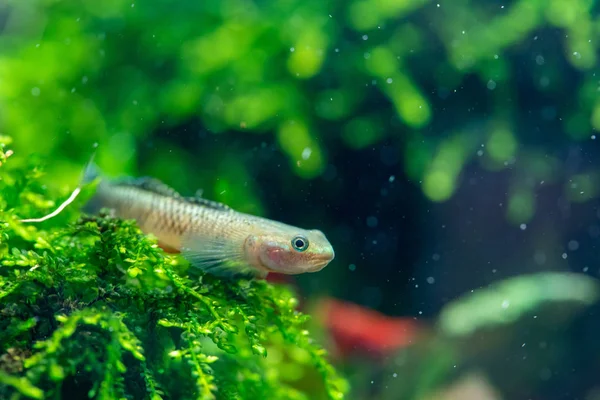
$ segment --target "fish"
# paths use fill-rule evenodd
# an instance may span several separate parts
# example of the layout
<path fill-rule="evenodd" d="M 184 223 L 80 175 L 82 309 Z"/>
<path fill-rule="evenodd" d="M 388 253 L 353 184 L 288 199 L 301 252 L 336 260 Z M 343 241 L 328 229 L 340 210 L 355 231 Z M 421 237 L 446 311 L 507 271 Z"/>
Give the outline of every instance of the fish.
<path fill-rule="evenodd" d="M 293 276 L 274 274 L 266 278 L 269 283 L 291 286 L 298 299 L 297 309 L 313 316 L 318 325 L 318 329 L 322 329 L 328 340 L 326 340 L 328 352 L 339 362 L 347 362 L 358 359 L 362 362 L 369 360 L 376 362 L 385 361 L 393 354 L 399 351 L 427 341 L 433 335 L 428 323 L 409 316 L 389 316 L 372 309 L 350 301 L 328 296 L 309 297 L 305 295 Z"/>
<path fill-rule="evenodd" d="M 227 278 L 243 276 L 264 278 L 270 273 L 293 275 L 320 271 L 334 259 L 335 253 L 331 244 L 322 231 L 315 229 L 304 229 L 269 219 L 237 211 L 224 204 L 198 196 L 185 197 L 163 182 L 151 177 L 125 178 L 110 180 L 100 176 L 97 167 L 90 165 L 85 175 L 85 181 L 99 180 L 95 193 L 84 208 L 85 213 L 96 214 L 105 207 L 116 217 L 135 220 L 144 233 L 154 235 L 162 248 L 172 252 L 179 252 L 192 266 L 210 274 Z"/>
<path fill-rule="evenodd" d="M 371 309 L 351 302 L 329 297 L 320 297 L 310 308 L 310 313 L 315 316 L 331 337 L 333 347 L 332 352 L 342 359 L 357 355 L 366 356 L 375 360 L 381 360 L 400 349 L 409 347 L 423 339 L 426 335 L 427 329 L 423 324 L 409 317 L 391 317 Z"/>

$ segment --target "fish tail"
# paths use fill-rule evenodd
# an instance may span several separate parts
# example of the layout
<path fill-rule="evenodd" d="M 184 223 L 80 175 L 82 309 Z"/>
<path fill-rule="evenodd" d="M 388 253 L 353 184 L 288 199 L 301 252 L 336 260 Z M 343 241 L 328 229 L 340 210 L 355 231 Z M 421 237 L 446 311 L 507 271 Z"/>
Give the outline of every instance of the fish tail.
<path fill-rule="evenodd" d="M 92 153 L 83 170 L 80 180 L 80 187 L 90 184 L 97 180 L 101 182 L 103 181 L 103 176 L 101 170 L 94 162 L 97 150 L 96 148 Z M 96 187 L 96 192 L 82 207 L 82 212 L 89 214 L 97 214 L 104 205 L 104 203 L 98 194 L 99 187 Z M 93 146 L 97 148 L 97 143 Z"/>
<path fill-rule="evenodd" d="M 94 150 L 84 168 L 80 181 L 80 185 L 84 185 L 88 184 L 92 182 L 98 178 L 101 178 L 101 172 L 98 166 L 94 162 L 94 160 L 97 150 Z"/>

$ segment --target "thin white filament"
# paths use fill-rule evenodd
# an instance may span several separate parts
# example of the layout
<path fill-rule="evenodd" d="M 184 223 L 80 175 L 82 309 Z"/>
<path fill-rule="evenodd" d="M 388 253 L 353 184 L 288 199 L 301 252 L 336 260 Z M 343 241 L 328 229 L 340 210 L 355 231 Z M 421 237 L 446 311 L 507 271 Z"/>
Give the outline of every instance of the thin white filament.
<path fill-rule="evenodd" d="M 60 205 L 56 210 L 49 214 L 40 218 L 24 219 L 20 220 L 20 222 L 27 223 L 37 223 L 45 221 L 56 216 L 62 212 L 67 206 L 73 202 L 81 191 L 81 187 L 77 187 L 72 193 L 69 198 Z"/>
<path fill-rule="evenodd" d="M 54 217 L 58 215 L 70 204 L 74 201 L 81 191 L 81 183 L 80 186 L 76 187 L 67 200 L 62 203 L 55 211 L 41 218 L 25 219 L 20 220 L 20 222 L 25 223 L 36 223 L 43 222 Z M 85 176 L 89 169 L 92 165 L 96 152 L 96 150 L 94 150 L 88 162 L 85 167 L 81 177 L 80 182 L 85 182 Z M 95 149 L 98 147 L 98 143 L 94 143 L 93 147 Z"/>

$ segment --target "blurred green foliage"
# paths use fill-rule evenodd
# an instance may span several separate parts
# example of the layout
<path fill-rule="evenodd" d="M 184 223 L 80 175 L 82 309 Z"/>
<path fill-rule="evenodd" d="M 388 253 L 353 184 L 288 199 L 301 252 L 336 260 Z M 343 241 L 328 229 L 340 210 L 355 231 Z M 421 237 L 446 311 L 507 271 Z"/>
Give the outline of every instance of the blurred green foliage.
<path fill-rule="evenodd" d="M 140 143 L 149 140 L 157 129 L 174 129 L 190 121 L 198 121 L 214 135 L 232 131 L 271 135 L 289 159 L 289 169 L 308 180 L 325 172 L 332 144 L 337 140 L 352 149 L 366 148 L 387 138 L 398 138 L 408 177 L 421 184 L 425 195 L 433 201 L 445 201 L 455 193 L 465 164 L 476 160 L 489 170 L 522 169 L 533 163 L 547 170 L 557 161 L 542 149 L 528 150 L 529 127 L 522 123 L 528 112 L 516 95 L 524 82 L 554 106 L 559 116 L 551 135 L 565 136 L 565 140 L 588 140 L 595 129 L 600 129 L 600 105 L 596 72 L 599 23 L 592 0 L 435 1 L 415 0 L 386 0 L 253 2 L 244 0 L 206 1 L 145 1 L 125 0 L 95 1 L 9 0 L 0 9 L 6 19 L 0 40 L 0 132 L 17 137 L 17 151 L 63 154 L 52 166 L 59 183 L 72 182 L 90 144 L 100 142 L 99 164 L 110 173 L 134 173 Z M 238 157 L 228 157 L 226 165 L 218 171 L 225 181 L 218 183 L 212 173 L 202 179 L 190 173 L 193 155 L 164 153 L 153 159 L 150 171 L 162 175 L 178 170 L 173 186 L 191 182 L 197 187 L 210 187 L 216 200 L 227 201 L 239 209 L 261 213 L 255 191 L 243 178 L 246 167 Z M 509 221 L 519 224 L 530 220 L 537 209 L 533 191 L 545 174 L 533 170 L 527 180 L 516 174 L 506 210 Z M 473 119 L 475 109 L 449 111 L 441 100 L 460 101 L 465 82 L 476 80 L 476 105 L 488 120 Z M 543 29 L 559 32 L 547 37 L 544 52 L 533 51 L 526 61 L 513 51 L 542 42 L 535 33 Z M 566 188 L 572 201 L 584 201 L 597 195 L 592 191 L 573 192 Z M 592 171 L 576 178 L 591 188 L 598 182 L 598 172 Z M 216 166 L 224 154 L 202 155 Z"/>
<path fill-rule="evenodd" d="M 297 311 L 298 301 L 287 287 L 254 280 L 225 281 L 206 275 L 188 277 L 179 258 L 167 255 L 131 221 L 123 221 L 104 216 L 80 216 L 78 209 L 95 187 L 87 186 L 80 197 L 57 217 L 39 225 L 25 224 L 20 221 L 23 217 L 38 216 L 55 206 L 53 199 L 57 194 L 46 189 L 40 182 L 43 172 L 36 160 L 30 160 L 5 148 L 6 136 L 0 144 L 0 398 L 71 399 L 75 398 L 116 399 L 216 399 L 268 398 L 287 399 L 343 398 L 348 386 L 327 361 L 325 351 L 314 343 L 305 329 L 306 316 Z"/>
<path fill-rule="evenodd" d="M 447 337 L 469 336 L 481 328 L 493 329 L 498 325 L 514 323 L 523 315 L 539 308 L 541 304 L 550 303 L 565 303 L 572 302 L 579 305 L 586 306 L 592 305 L 598 300 L 599 290 L 597 281 L 585 275 L 568 273 L 555 273 L 549 272 L 515 277 L 495 284 L 464 296 L 445 307 L 439 316 L 439 328 Z"/>
<path fill-rule="evenodd" d="M 566 338 L 565 331 L 578 318 L 595 320 L 600 290 L 597 279 L 582 274 L 555 272 L 544 272 L 523 275 L 499 281 L 465 294 L 448 303 L 433 322 L 432 329 L 415 337 L 415 341 L 383 361 L 384 367 L 379 369 L 374 363 L 355 363 L 347 374 L 359 383 L 353 385 L 353 396 L 358 399 L 411 400 L 450 399 L 454 400 L 470 398 L 487 400 L 529 397 L 529 393 L 552 398 L 544 389 L 545 374 L 565 374 L 573 368 L 571 352 L 578 348 Z M 502 395 L 491 397 L 470 392 L 450 394 L 451 388 L 459 385 L 463 379 L 473 374 L 477 375 L 480 384 L 489 378 L 485 385 Z M 570 387 L 560 378 L 556 378 L 550 393 Z M 578 344 L 586 335 L 581 334 L 572 340 Z M 590 340 L 595 341 L 595 334 L 591 333 Z"/>

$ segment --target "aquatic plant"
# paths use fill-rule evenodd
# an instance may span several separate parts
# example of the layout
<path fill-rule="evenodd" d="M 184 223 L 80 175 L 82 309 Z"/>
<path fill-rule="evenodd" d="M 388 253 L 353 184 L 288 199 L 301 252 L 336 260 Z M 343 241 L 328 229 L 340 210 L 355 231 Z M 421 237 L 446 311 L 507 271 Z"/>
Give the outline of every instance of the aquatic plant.
<path fill-rule="evenodd" d="M 80 215 L 78 209 L 93 190 L 93 185 L 85 187 L 79 199 L 56 218 L 36 225 L 20 223 L 21 218 L 43 215 L 53 208 L 56 195 L 42 184 L 43 169 L 38 160 L 20 157 L 5 149 L 11 139 L 3 137 L 0 143 L 0 398 L 21 398 L 172 399 L 323 398 L 342 399 L 348 386 L 325 359 L 325 351 L 314 343 L 303 326 L 308 317 L 296 310 L 297 300 L 288 288 L 256 280 L 226 281 L 200 273 L 196 276 L 186 273 L 186 265 L 179 257 L 165 254 L 152 238 L 144 235 L 133 221 L 119 220 L 107 215 L 92 216 Z M 313 379 L 318 372 L 323 379 Z"/>
<path fill-rule="evenodd" d="M 565 367 L 564 353 L 574 349 L 573 345 L 565 343 L 564 331 L 580 324 L 582 318 L 594 319 L 600 296 L 600 286 L 597 279 L 580 273 L 547 271 L 507 278 L 473 290 L 449 302 L 440 312 L 429 337 L 423 338 L 415 346 L 403 348 L 389 360 L 378 386 L 377 398 L 389 400 L 401 399 L 464 398 L 456 393 L 457 388 L 474 377 L 478 387 L 489 386 L 488 378 L 494 378 L 493 390 L 499 390 L 505 398 L 518 398 L 524 393 L 538 391 L 531 389 L 539 385 L 540 372 L 547 368 L 559 374 Z M 371 392 L 373 385 L 363 384 L 363 389 L 353 385 L 353 391 Z M 521 349 L 518 357 L 505 356 L 515 348 Z M 495 398 L 479 394 L 476 398 Z M 452 392 L 454 396 L 444 395 L 444 391 Z M 506 371 L 502 374 L 496 373 L 500 369 Z"/>
<path fill-rule="evenodd" d="M 488 171 L 514 170 L 505 216 L 517 226 L 533 219 L 537 206 L 534 182 L 562 180 L 554 171 L 561 162 L 549 145 L 530 141 L 532 126 L 555 137 L 557 148 L 588 141 L 600 127 L 600 103 L 597 98 L 597 14 L 590 0 L 515 0 L 496 4 L 466 0 L 441 2 L 356 0 L 325 3 L 319 0 L 249 3 L 240 0 L 187 2 L 113 0 L 105 2 L 7 0 L 4 12 L 7 23 L 0 41 L 5 50 L 0 56 L 0 103 L 5 111 L 2 128 L 23 137 L 22 150 L 35 143 L 38 151 L 48 154 L 64 153 L 63 164 L 80 162 L 81 155 L 63 150 L 99 141 L 104 145 L 98 156 L 114 172 L 134 168 L 135 152 L 145 153 L 139 143 L 165 143 L 159 131 L 186 132 L 191 124 L 213 133 L 262 133 L 266 142 L 275 142 L 290 161 L 282 172 L 310 179 L 323 175 L 338 146 L 359 151 L 389 140 L 401 156 L 407 176 L 419 185 L 427 198 L 438 203 L 449 200 L 455 194 L 466 166 L 475 162 Z M 223 167 L 215 199 L 226 202 L 259 197 L 239 174 L 247 175 L 249 166 L 232 156 Z M 200 178 L 188 167 L 195 156 L 178 148 L 152 156 L 152 174 L 177 172 L 181 183 Z M 566 183 L 565 194 L 576 203 L 598 197 L 595 185 L 597 166 L 571 177 L 579 190 Z M 212 159 L 209 166 L 233 151 L 231 143 L 217 154 L 202 153 Z M 56 134 L 56 140 L 37 143 L 38 133 L 49 128 Z"/>

